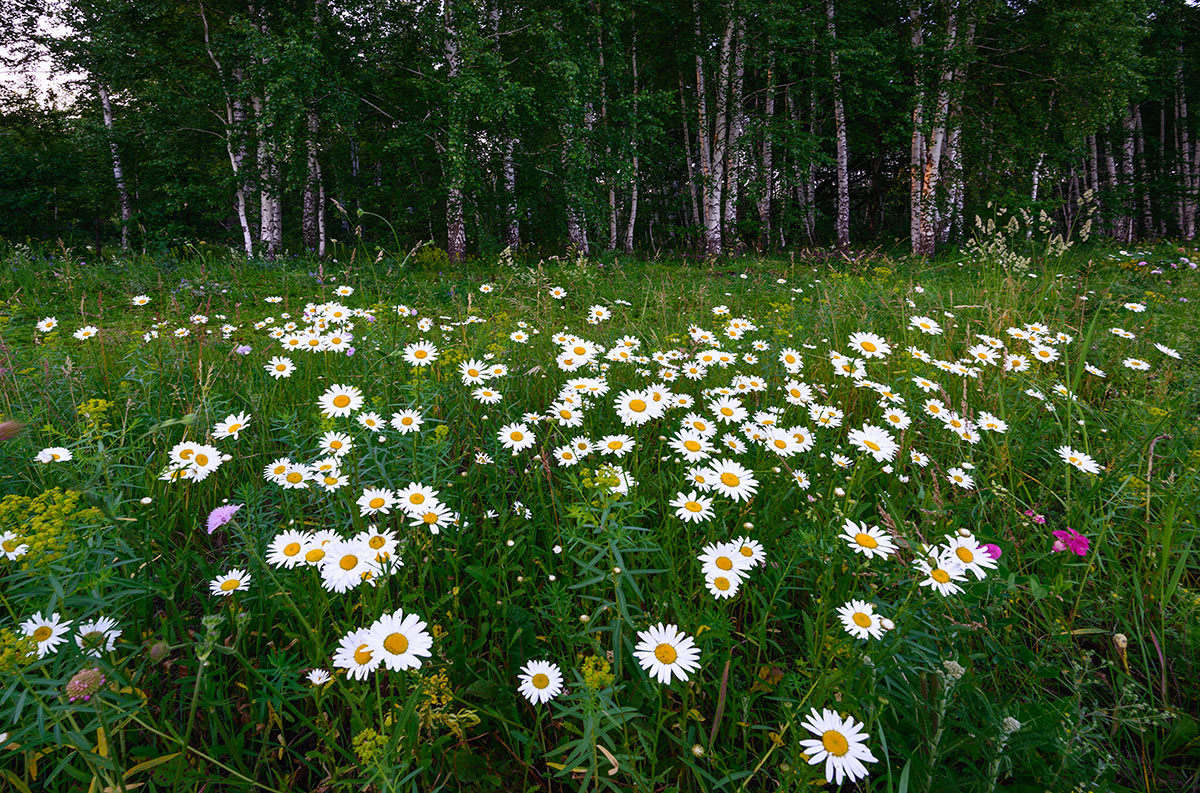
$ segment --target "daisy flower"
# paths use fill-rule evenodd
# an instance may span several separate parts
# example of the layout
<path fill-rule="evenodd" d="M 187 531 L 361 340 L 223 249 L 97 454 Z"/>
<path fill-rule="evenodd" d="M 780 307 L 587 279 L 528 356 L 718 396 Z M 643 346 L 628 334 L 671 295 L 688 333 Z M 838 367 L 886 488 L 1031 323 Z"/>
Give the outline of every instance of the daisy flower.
<path fill-rule="evenodd" d="M 1106 378 L 1106 373 L 1097 367 L 1089 363 L 1085 363 L 1085 371 L 1094 376 L 1102 378 Z"/>
<path fill-rule="evenodd" d="M 886 430 L 873 425 L 864 424 L 861 429 L 851 430 L 848 436 L 849 442 L 857 448 L 871 454 L 877 462 L 894 460 L 900 447 Z"/>
<path fill-rule="evenodd" d="M 814 707 L 801 724 L 818 739 L 807 739 L 800 742 L 809 758 L 808 763 L 814 765 L 824 762 L 826 782 L 840 785 L 846 778 L 853 782 L 866 777 L 868 773 L 864 763 L 878 761 L 864 743 L 869 736 L 862 731 L 863 724 L 850 717 L 843 719 L 833 710 L 824 709 L 819 713 Z"/>
<path fill-rule="evenodd" d="M 306 679 L 312 687 L 320 687 L 330 682 L 333 678 L 328 671 L 324 669 L 312 669 L 306 675 Z"/>
<path fill-rule="evenodd" d="M 959 467 L 953 467 L 948 470 L 946 480 L 965 490 L 972 490 L 974 487 L 974 480 L 966 471 Z"/>
<path fill-rule="evenodd" d="M 428 342 L 424 341 L 420 341 L 403 347 L 402 356 L 406 363 L 415 366 L 427 366 L 437 359 L 439 353 L 436 347 Z"/>
<path fill-rule="evenodd" d="M 48 447 L 38 452 L 34 459 L 37 463 L 45 464 L 69 461 L 73 459 L 73 453 L 68 449 L 64 447 Z"/>
<path fill-rule="evenodd" d="M 697 557 L 702 565 L 702 569 L 706 575 L 713 573 L 721 573 L 740 572 L 753 566 L 753 560 L 740 554 L 740 548 L 732 543 L 713 543 L 705 546 Z"/>
<path fill-rule="evenodd" d="M 75 639 L 78 647 L 87 655 L 99 657 L 105 652 L 111 652 L 115 649 L 116 641 L 122 634 L 122 630 L 118 628 L 116 620 L 106 617 L 100 617 L 95 620 L 82 624 L 78 627 Z"/>
<path fill-rule="evenodd" d="M 20 625 L 22 633 L 26 636 L 33 639 L 37 646 L 37 656 L 41 658 L 52 652 L 56 652 L 58 645 L 65 641 L 67 631 L 72 623 L 68 620 L 62 620 L 59 614 L 55 611 L 48 619 L 40 614 L 35 614 Z"/>
<path fill-rule="evenodd" d="M 1067 463 L 1086 473 L 1093 474 L 1097 474 L 1101 471 L 1098 463 L 1089 455 L 1065 445 L 1055 448 L 1056 453 Z"/>
<path fill-rule="evenodd" d="M 333 385 L 324 392 L 317 401 L 323 415 L 327 417 L 345 417 L 361 407 L 364 400 L 362 392 L 359 388 L 353 386 Z"/>
<path fill-rule="evenodd" d="M 915 316 L 910 318 L 909 322 L 910 326 L 928 335 L 940 335 L 943 331 L 939 324 L 931 318 L 923 316 Z"/>
<path fill-rule="evenodd" d="M 652 420 L 661 416 L 665 409 L 665 405 L 660 402 L 655 402 L 650 394 L 644 391 L 623 391 L 617 398 L 614 406 L 618 416 L 623 424 L 627 426 L 640 426 Z"/>
<path fill-rule="evenodd" d="M 709 469 L 712 479 L 711 485 L 715 491 L 736 501 L 748 501 L 757 491 L 758 482 L 751 471 L 733 460 L 717 459 Z"/>
<path fill-rule="evenodd" d="M 28 549 L 28 543 L 23 543 L 14 531 L 11 530 L 0 533 L 0 556 L 10 561 L 14 561 L 27 553 Z"/>
<path fill-rule="evenodd" d="M 668 684 L 675 678 L 686 681 L 691 673 L 699 668 L 698 660 L 700 653 L 692 638 L 672 624 L 665 625 L 661 623 L 637 634 L 638 641 L 633 653 L 641 666 L 645 670 L 660 683 Z"/>
<path fill-rule="evenodd" d="M 371 644 L 374 637 L 371 628 L 359 628 L 349 632 L 341 639 L 332 659 L 332 664 L 335 669 L 345 669 L 350 679 L 363 680 L 378 669 L 382 662 L 382 654 L 374 651 Z"/>
<path fill-rule="evenodd" d="M 1143 371 L 1150 369 L 1150 364 L 1147 362 L 1141 359 L 1131 357 L 1123 360 L 1123 364 L 1127 369 Z"/>
<path fill-rule="evenodd" d="M 766 555 L 762 545 L 758 541 L 745 536 L 741 536 L 732 541 L 729 545 L 736 554 L 740 556 L 748 568 L 765 564 L 766 560 Z"/>
<path fill-rule="evenodd" d="M 437 496 L 439 492 L 425 485 L 411 481 L 408 486 L 396 492 L 396 498 L 399 503 L 400 508 L 408 514 L 413 515 L 430 506 L 438 503 Z"/>
<path fill-rule="evenodd" d="M 960 593 L 964 590 L 959 584 L 966 581 L 963 565 L 958 561 L 956 556 L 948 555 L 926 559 L 920 558 L 914 561 L 914 565 L 923 577 L 918 584 L 923 587 L 930 587 L 943 596 Z"/>
<path fill-rule="evenodd" d="M 721 571 L 706 571 L 705 576 L 705 585 L 709 592 L 718 600 L 727 599 L 735 596 L 740 588 L 744 573 L 738 570 L 732 570 L 727 572 Z"/>
<path fill-rule="evenodd" d="M 510 450 L 514 456 L 535 444 L 536 439 L 532 432 L 527 425 L 520 423 L 513 423 L 501 427 L 497 433 L 497 437 L 503 447 Z"/>
<path fill-rule="evenodd" d="M 439 534 L 442 528 L 449 526 L 458 521 L 458 516 L 446 505 L 439 503 L 430 503 L 423 508 L 409 511 L 408 514 L 411 519 L 410 526 L 415 527 L 424 526 L 428 528 L 432 534 Z"/>
<path fill-rule="evenodd" d="M 869 526 L 864 522 L 857 523 L 847 518 L 843 527 L 843 532 L 841 536 L 850 546 L 854 552 L 863 554 L 869 559 L 874 557 L 885 558 L 896 551 L 896 546 L 891 537 L 877 526 Z"/>
<path fill-rule="evenodd" d="M 212 433 L 213 438 L 218 439 L 230 437 L 236 440 L 239 438 L 239 433 L 250 423 L 251 419 L 250 415 L 244 412 L 237 414 L 231 414 L 223 420 L 216 423 Z"/>
<path fill-rule="evenodd" d="M 694 489 L 686 493 L 681 492 L 670 502 L 670 506 L 674 507 L 676 516 L 684 522 L 703 522 L 711 519 L 715 514 L 712 508 L 712 499 L 699 494 Z"/>
<path fill-rule="evenodd" d="M 1174 349 L 1158 343 L 1154 343 L 1154 347 L 1163 354 L 1175 359 L 1181 359 L 1180 353 Z"/>
<path fill-rule="evenodd" d="M 542 660 L 535 660 L 529 662 L 522 667 L 518 679 L 519 683 L 518 692 L 533 704 L 542 704 L 557 696 L 561 692 L 563 676 L 559 666 L 548 661 Z"/>
<path fill-rule="evenodd" d="M 704 434 L 695 430 L 685 429 L 679 432 L 668 441 L 670 448 L 683 457 L 686 462 L 698 462 L 708 458 L 715 449 Z"/>
<path fill-rule="evenodd" d="M 365 516 L 379 514 L 389 514 L 391 508 L 396 502 L 396 497 L 391 490 L 384 488 L 366 488 L 356 502 L 360 509 L 360 515 Z"/>
<path fill-rule="evenodd" d="M 971 572 L 979 580 L 983 580 L 986 576 L 986 570 L 997 568 L 997 562 L 985 548 L 974 536 L 969 534 L 965 536 L 952 536 L 946 544 L 946 553 L 953 555 L 966 571 Z"/>
<path fill-rule="evenodd" d="M 402 609 L 397 609 L 394 613 L 383 615 L 370 626 L 368 644 L 374 655 L 381 659 L 382 664 L 392 671 L 401 671 L 418 668 L 422 665 L 421 657 L 431 657 L 432 637 L 426 629 L 427 625 L 415 614 L 410 613 L 406 615 Z"/>
<path fill-rule="evenodd" d="M 883 620 L 875 612 L 873 604 L 863 601 L 853 599 L 837 609 L 838 615 L 845 630 L 857 639 L 864 640 L 881 638 L 886 630 Z"/>
<path fill-rule="evenodd" d="M 320 565 L 322 584 L 327 590 L 340 594 L 355 588 L 368 579 L 377 576 L 379 572 L 379 566 L 375 559 L 375 554 L 365 543 L 353 540 L 335 540 L 324 547 L 326 553 Z"/>
<path fill-rule="evenodd" d="M 266 557 L 266 561 L 274 567 L 290 569 L 302 563 L 304 546 L 311 536 L 302 531 L 288 530 L 275 536 L 269 544 Z"/>
<path fill-rule="evenodd" d="M 36 327 L 39 332 L 48 333 L 54 330 L 58 324 L 58 320 L 54 317 L 45 317 L 37 322 Z"/>
<path fill-rule="evenodd" d="M 857 353 L 868 359 L 883 358 L 890 354 L 891 350 L 890 344 L 880 336 L 872 333 L 859 332 L 851 335 L 849 339 L 849 346 Z"/>
<path fill-rule="evenodd" d="M 265 370 L 275 379 L 289 378 L 295 369 L 295 365 L 290 358 L 282 356 L 275 356 L 270 359 L 268 363 L 264 365 Z"/>
<path fill-rule="evenodd" d="M 404 410 L 392 414 L 390 421 L 391 426 L 397 431 L 403 434 L 408 434 L 419 430 L 423 423 L 423 417 L 418 411 L 412 410 Z"/>
<path fill-rule="evenodd" d="M 211 581 L 209 587 L 212 594 L 218 596 L 232 596 L 235 591 L 248 591 L 252 577 L 246 571 L 239 569 L 232 569 Z"/>
<path fill-rule="evenodd" d="M 98 334 L 99 330 L 96 326 L 88 325 L 78 329 L 73 335 L 77 340 L 86 340 L 93 337 Z"/>

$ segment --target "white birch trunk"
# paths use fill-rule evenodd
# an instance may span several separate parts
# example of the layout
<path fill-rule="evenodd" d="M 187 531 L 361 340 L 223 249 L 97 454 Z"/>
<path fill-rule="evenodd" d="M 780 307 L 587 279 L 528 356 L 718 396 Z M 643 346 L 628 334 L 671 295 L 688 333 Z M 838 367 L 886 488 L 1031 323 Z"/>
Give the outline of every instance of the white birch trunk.
<path fill-rule="evenodd" d="M 837 247 L 842 250 L 849 248 L 849 188 L 847 135 L 836 37 L 834 0 L 826 0 L 827 31 L 830 42 L 830 61 L 833 83 L 837 170 L 837 202 L 835 223 Z"/>
<path fill-rule="evenodd" d="M 126 184 L 124 170 L 114 132 L 114 120 L 110 96 L 106 86 L 98 80 L 97 89 L 102 107 L 103 121 L 109 141 L 109 147 L 113 173 L 118 195 L 121 230 L 121 251 L 129 250 L 130 227 L 132 218 L 132 205 Z"/>

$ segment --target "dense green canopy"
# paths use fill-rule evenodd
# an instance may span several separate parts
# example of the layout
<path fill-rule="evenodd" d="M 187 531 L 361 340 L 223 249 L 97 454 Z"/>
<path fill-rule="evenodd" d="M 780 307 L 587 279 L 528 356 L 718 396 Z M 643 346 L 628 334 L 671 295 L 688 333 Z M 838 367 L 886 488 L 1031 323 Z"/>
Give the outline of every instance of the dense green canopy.
<path fill-rule="evenodd" d="M 1194 235 L 1200 171 L 1200 132 L 1186 102 L 1200 92 L 1200 8 L 1179 0 L 949 0 L 945 2 L 724 0 L 462 0 L 382 2 L 375 0 L 0 0 L 10 71 L 53 68 L 77 77 L 50 102 L 34 83 L 11 82 L 0 97 L 0 236 L 91 241 L 141 248 L 201 239 L 271 256 L 362 236 L 391 248 L 431 239 L 453 259 L 522 244 L 550 254 L 573 248 L 711 253 L 909 239 L 920 254 L 970 233 L 972 218 L 989 202 L 1051 211 L 1062 227 L 1078 221 L 1084 203 L 1100 209 L 1100 230 L 1121 238 Z"/>

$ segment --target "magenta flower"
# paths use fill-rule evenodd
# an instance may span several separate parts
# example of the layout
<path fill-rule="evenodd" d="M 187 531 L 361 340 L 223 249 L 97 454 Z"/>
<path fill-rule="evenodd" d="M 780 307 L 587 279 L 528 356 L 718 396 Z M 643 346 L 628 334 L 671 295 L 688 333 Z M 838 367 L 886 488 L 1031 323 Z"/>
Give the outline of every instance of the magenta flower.
<path fill-rule="evenodd" d="M 207 520 L 207 533 L 211 535 L 216 529 L 228 523 L 243 505 L 239 504 L 235 505 L 227 505 L 219 507 L 211 511 Z"/>
<path fill-rule="evenodd" d="M 991 543 L 982 545 L 982 549 L 994 560 L 1000 560 L 1002 553 L 1002 549 L 998 546 Z"/>
<path fill-rule="evenodd" d="M 1086 556 L 1090 546 L 1090 540 L 1069 527 L 1065 530 L 1056 530 L 1051 533 L 1056 539 L 1052 549 L 1054 553 L 1069 550 L 1079 556 Z"/>
<path fill-rule="evenodd" d="M 252 347 L 248 345 L 240 345 L 234 348 L 234 352 L 241 355 L 247 355 L 252 351 Z"/>

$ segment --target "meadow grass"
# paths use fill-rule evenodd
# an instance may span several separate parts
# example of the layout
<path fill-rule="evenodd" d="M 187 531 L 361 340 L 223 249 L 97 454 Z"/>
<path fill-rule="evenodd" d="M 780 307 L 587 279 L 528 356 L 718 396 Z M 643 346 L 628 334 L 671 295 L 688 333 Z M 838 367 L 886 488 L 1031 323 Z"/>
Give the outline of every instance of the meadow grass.
<path fill-rule="evenodd" d="M 639 261 L 488 263 L 442 273 L 398 261 L 248 263 L 217 253 L 91 261 L 10 248 L 0 265 L 0 417 L 25 427 L 0 446 L 0 533 L 7 537 L 0 575 L 0 786 L 20 790 L 800 790 L 825 781 L 825 765 L 811 765 L 810 709 L 835 711 L 864 724 L 867 774 L 844 790 L 1191 790 L 1199 783 L 1200 641 L 1197 553 L 1200 278 L 1197 251 L 1164 245 L 1132 252 L 1090 247 L 1018 274 L 978 261 L 739 259 L 690 265 Z M 698 488 L 670 441 L 690 411 L 719 426 L 710 460 L 736 460 L 758 481 L 748 501 L 710 491 L 712 517 L 684 523 L 669 502 Z M 391 559 L 345 593 L 328 591 L 319 566 L 270 564 L 267 548 L 282 531 L 301 531 L 312 548 L 374 528 L 396 541 Z M 422 619 L 433 647 L 406 672 L 381 667 L 357 681 L 333 663 L 343 637 L 398 609 Z M 661 621 L 694 638 L 700 668 L 663 685 L 632 655 L 641 632 Z M 348 308 L 352 351 L 288 351 L 268 333 L 332 303 Z M 937 595 L 914 564 L 954 536 L 999 555 L 995 568 L 962 571 L 961 592 Z M 398 491 L 413 482 L 430 486 L 451 514 L 437 533 L 398 509 L 372 515 L 356 503 L 366 487 Z M 744 569 L 735 597 L 715 599 L 697 555 L 741 536 L 762 544 L 763 563 Z M 1058 359 L 1017 372 L 969 358 L 984 333 L 1026 358 L 1034 347 L 1006 332 L 1034 323 Z M 613 408 L 623 392 L 656 385 L 695 403 L 632 427 Z M 540 658 L 557 665 L 564 689 L 547 703 L 531 704 L 517 692 L 522 666 Z M 607 392 L 580 400 L 581 426 L 562 426 L 547 413 L 570 379 L 602 378 Z M 325 432 L 345 433 L 353 444 L 335 468 L 343 487 L 326 491 L 313 470 Z M 878 527 L 898 548 L 889 558 L 866 558 L 840 536 L 847 520 Z M 869 602 L 890 628 L 864 641 L 846 631 L 837 610 L 853 599 Z M 621 458 L 594 451 L 571 466 L 553 456 L 576 437 L 630 436 Z M 213 446 L 228 458 L 200 482 L 170 456 L 183 442 Z M 472 358 L 508 370 L 485 384 L 504 398 L 481 405 L 458 371 Z M 925 409 L 928 398 L 977 427 L 984 411 L 1007 427 L 963 439 Z M 325 415 L 317 400 L 335 384 L 361 388 L 364 404 L 349 417 Z M 884 428 L 900 447 L 888 461 L 848 442 L 864 423 Z M 42 656 L 22 624 L 55 613 L 72 624 Z M 599 345 L 599 356 L 578 371 L 562 372 L 562 331 Z M 91 656 L 78 628 L 102 616 L 116 620 L 120 636 Z M 804 428 L 812 448 L 784 457 L 764 443 L 777 428 Z M 733 357 L 696 380 L 669 375 L 711 349 Z M 729 387 L 749 414 L 727 425 L 708 406 Z M 287 457 L 304 480 L 294 489 L 264 478 L 264 466 Z M 848 340 L 864 330 L 888 340 L 890 354 L 869 359 Z M 510 454 L 497 430 L 521 422 L 537 443 Z M 1072 529 L 1090 541 L 1085 554 L 1056 550 L 1054 532 Z M 425 339 L 438 349 L 431 366 L 406 363 L 404 348 Z M 236 568 L 249 576 L 229 597 L 210 593 L 210 583 Z M 830 350 L 861 360 L 868 380 L 838 375 Z M 216 423 L 241 412 L 252 418 L 237 437 L 212 438 Z M 387 417 L 410 408 L 422 416 L 420 431 L 400 434 Z M 1064 445 L 1096 460 L 1097 474 L 1071 467 L 1055 450 Z M 276 380 L 263 367 L 276 354 L 291 357 L 296 371 Z M 824 412 L 788 395 L 787 382 L 805 383 Z M 210 534 L 209 513 L 228 504 L 242 507 Z M 35 463 L 39 451 L 68 448 L 70 461 Z M 633 363 L 604 357 L 634 338 Z M 930 317 L 944 332 L 927 336 L 909 320 Z M 907 428 L 887 424 L 889 405 L 909 415 Z M 755 327 L 734 339 L 725 331 L 740 317 Z M 368 411 L 383 418 L 378 432 L 354 420 Z M 331 671 L 330 682 L 310 684 L 310 670 Z M 950 468 L 974 481 L 969 489 L 949 480 Z M 88 324 L 100 331 L 85 341 L 71 335 Z M 804 360 L 789 373 L 785 348 Z M 593 305 L 612 315 L 590 325 Z"/>

